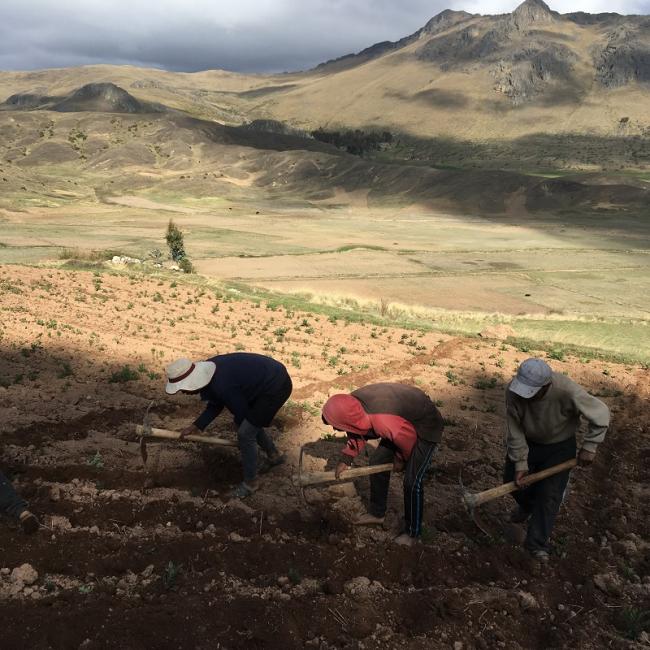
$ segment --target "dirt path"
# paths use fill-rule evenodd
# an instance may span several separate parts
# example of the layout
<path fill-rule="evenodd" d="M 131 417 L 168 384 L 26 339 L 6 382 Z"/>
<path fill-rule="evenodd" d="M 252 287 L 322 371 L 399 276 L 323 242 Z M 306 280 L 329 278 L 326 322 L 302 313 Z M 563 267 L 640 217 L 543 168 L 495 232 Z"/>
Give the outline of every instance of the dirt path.
<path fill-rule="evenodd" d="M 203 211 L 200 209 L 188 208 L 181 206 L 161 203 L 144 198 L 135 196 L 113 196 L 104 198 L 105 202 L 133 208 L 137 208 L 160 211 L 167 211 L 185 214 L 192 214 Z"/>

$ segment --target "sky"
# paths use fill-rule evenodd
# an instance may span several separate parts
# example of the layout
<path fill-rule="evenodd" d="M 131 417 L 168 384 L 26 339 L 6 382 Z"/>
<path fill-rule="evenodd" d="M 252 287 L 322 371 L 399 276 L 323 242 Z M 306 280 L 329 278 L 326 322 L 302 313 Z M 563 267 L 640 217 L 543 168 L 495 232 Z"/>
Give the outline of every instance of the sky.
<path fill-rule="evenodd" d="M 307 69 L 327 60 L 357 51 L 383 40 L 397 40 L 418 30 L 434 15 L 447 8 L 483 14 L 498 14 L 512 11 L 519 2 L 503 0 L 0 0 L 0 70 L 28 70 L 102 63 L 127 64 L 188 72 L 216 68 L 242 72 L 277 72 Z M 575 11 L 650 14 L 650 0 L 550 0 L 551 8 L 562 13 Z"/>

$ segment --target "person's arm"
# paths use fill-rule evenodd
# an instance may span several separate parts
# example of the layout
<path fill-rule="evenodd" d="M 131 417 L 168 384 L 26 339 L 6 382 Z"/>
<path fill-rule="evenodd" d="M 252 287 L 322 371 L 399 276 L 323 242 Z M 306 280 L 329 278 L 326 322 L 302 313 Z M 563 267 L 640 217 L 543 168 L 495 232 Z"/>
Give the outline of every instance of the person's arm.
<path fill-rule="evenodd" d="M 202 431 L 220 414 L 224 407 L 223 403 L 209 401 L 203 413 L 195 420 L 193 424 L 198 430 Z"/>
<path fill-rule="evenodd" d="M 610 421 L 610 413 L 609 409 L 605 403 L 591 395 L 581 387 L 576 384 L 576 388 L 572 396 L 572 400 L 575 408 L 587 421 L 588 425 L 579 454 L 579 460 L 580 464 L 589 464 L 592 462 L 598 446 L 604 440 Z"/>
<path fill-rule="evenodd" d="M 341 450 L 336 468 L 335 469 L 335 478 L 340 478 L 342 473 L 348 469 L 352 465 L 353 461 L 365 447 L 366 443 L 366 439 L 360 435 L 351 433 L 347 433 L 348 440 L 345 447 Z"/>
<path fill-rule="evenodd" d="M 340 461 L 345 463 L 351 465 L 353 461 L 365 447 L 366 441 L 365 437 L 357 434 L 347 433 L 347 437 L 348 439 L 345 447 L 341 450 Z"/>
<path fill-rule="evenodd" d="M 249 411 L 249 405 L 244 395 L 236 385 L 222 392 L 221 397 L 226 407 L 232 414 L 237 427 L 246 419 Z"/>
<path fill-rule="evenodd" d="M 506 398 L 506 419 L 507 433 L 506 438 L 507 456 L 515 464 L 515 481 L 521 479 L 528 471 L 528 447 L 525 435 L 521 425 L 521 417 L 513 398 L 508 395 Z"/>

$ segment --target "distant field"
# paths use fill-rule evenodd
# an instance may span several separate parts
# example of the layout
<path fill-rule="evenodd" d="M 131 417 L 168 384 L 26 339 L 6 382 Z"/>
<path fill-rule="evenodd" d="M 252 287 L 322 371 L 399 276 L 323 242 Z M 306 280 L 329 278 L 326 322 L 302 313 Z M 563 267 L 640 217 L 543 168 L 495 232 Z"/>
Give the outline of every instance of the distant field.
<path fill-rule="evenodd" d="M 210 277 L 262 287 L 275 292 L 299 294 L 314 301 L 391 313 L 397 318 L 419 320 L 444 329 L 478 333 L 487 323 L 508 322 L 519 337 L 584 346 L 649 359 L 647 285 L 650 278 L 650 235 L 643 235 L 643 226 L 602 229 L 602 224 L 546 222 L 524 218 L 502 219 L 465 218 L 418 209 L 370 209 L 361 205 L 316 207 L 305 202 L 301 209 L 274 204 L 250 191 L 251 203 L 204 198 L 200 202 L 147 192 L 121 198 L 115 203 L 77 203 L 1 213 L 0 263 L 34 263 L 57 259 L 63 248 L 108 249 L 143 258 L 154 248 L 165 250 L 164 231 L 170 217 L 185 231 L 186 246 L 198 272 Z"/>
<path fill-rule="evenodd" d="M 563 185 L 553 186 L 519 173 L 438 172 L 423 165 L 388 165 L 322 150 L 316 141 L 285 143 L 261 141 L 258 148 L 250 147 L 249 135 L 168 117 L 50 114 L 25 113 L 16 118 L 7 113 L 0 117 L 0 263 L 57 262 L 64 248 L 121 253 L 144 260 L 155 248 L 165 252 L 164 232 L 170 217 L 183 229 L 187 251 L 200 275 L 331 305 L 452 331 L 477 333 L 490 323 L 507 322 L 520 337 L 605 350 L 650 359 L 647 323 L 650 317 L 646 291 L 650 277 L 650 222 L 643 196 L 646 170 L 611 176 L 548 174 L 567 176 Z"/>

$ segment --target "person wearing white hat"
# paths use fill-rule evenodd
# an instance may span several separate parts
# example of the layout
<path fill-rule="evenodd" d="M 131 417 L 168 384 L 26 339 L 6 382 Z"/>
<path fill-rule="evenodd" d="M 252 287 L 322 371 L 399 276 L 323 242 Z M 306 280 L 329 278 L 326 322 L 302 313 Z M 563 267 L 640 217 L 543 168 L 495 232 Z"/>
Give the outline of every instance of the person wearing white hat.
<path fill-rule="evenodd" d="M 166 392 L 171 395 L 180 392 L 200 395 L 207 405 L 203 413 L 190 425 L 181 431 L 181 437 L 202 431 L 226 408 L 232 413 L 238 434 L 238 441 L 243 469 L 243 482 L 233 491 L 236 497 L 245 498 L 258 489 L 257 474 L 257 445 L 266 453 L 270 467 L 284 463 L 285 457 L 280 453 L 264 428 L 269 425 L 292 391 L 292 382 L 285 366 L 276 360 L 266 356 L 252 353 L 239 352 L 215 356 L 205 361 L 193 362 L 186 358 L 178 359 L 166 368 L 167 378 Z"/>
<path fill-rule="evenodd" d="M 576 435 L 583 417 L 588 425 L 578 456 L 578 464 L 585 466 L 593 462 L 598 445 L 604 440 L 611 416 L 606 405 L 563 374 L 555 372 L 542 359 L 530 358 L 520 365 L 515 376 L 506 388 L 507 455 L 504 473 L 504 482 L 514 481 L 518 484 L 528 472 L 537 472 L 575 457 L 577 448 Z M 519 505 L 511 520 L 517 523 L 529 522 L 524 545 L 535 558 L 544 562 L 549 561 L 549 540 L 568 483 L 570 471 L 566 470 L 512 494 Z"/>

